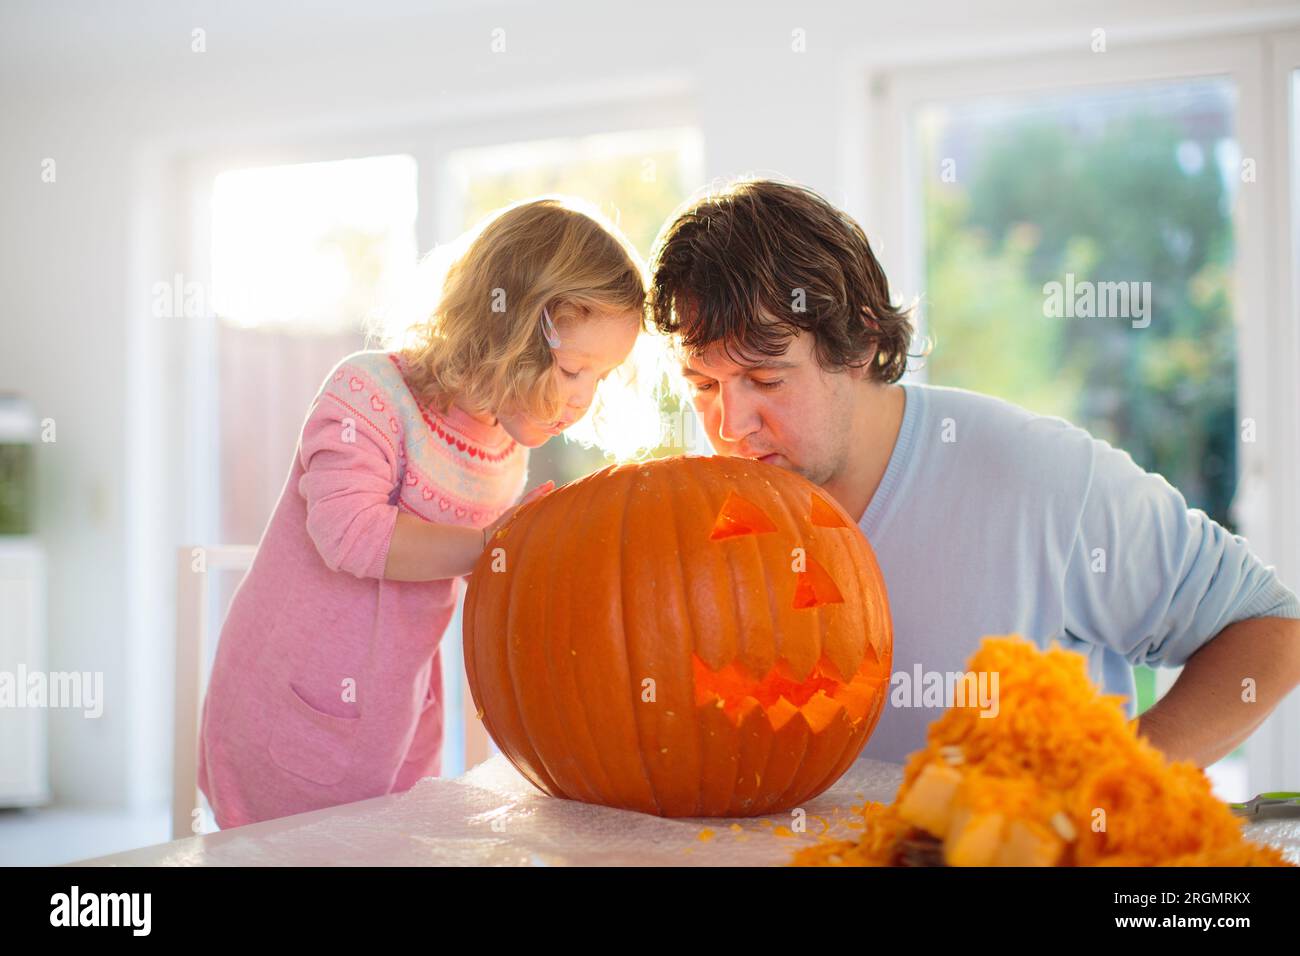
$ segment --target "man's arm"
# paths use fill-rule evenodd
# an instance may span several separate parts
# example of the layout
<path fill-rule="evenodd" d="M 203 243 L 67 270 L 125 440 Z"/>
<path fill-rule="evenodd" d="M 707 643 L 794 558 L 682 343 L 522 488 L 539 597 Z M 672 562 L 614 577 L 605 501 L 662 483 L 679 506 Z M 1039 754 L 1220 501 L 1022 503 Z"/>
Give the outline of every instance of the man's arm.
<path fill-rule="evenodd" d="M 1180 675 L 1168 692 L 1138 719 L 1138 732 L 1173 760 L 1190 760 L 1200 767 L 1208 766 L 1234 750 L 1253 732 L 1300 681 L 1300 619 L 1274 617 L 1259 617 L 1239 621 L 1226 627 L 1189 657 Z"/>
<path fill-rule="evenodd" d="M 1138 730 L 1166 754 L 1204 766 L 1232 751 L 1255 729 L 1300 680 L 1300 601 L 1250 549 L 1246 539 L 1230 532 L 1198 509 L 1189 509 L 1182 495 L 1157 474 L 1145 472 L 1126 454 L 1094 438 L 1090 479 L 1063 584 L 1065 633 L 1119 653 L 1131 664 L 1185 669 L 1165 697 L 1139 719 Z M 1242 699 L 1246 679 L 1253 680 L 1254 703 Z"/>

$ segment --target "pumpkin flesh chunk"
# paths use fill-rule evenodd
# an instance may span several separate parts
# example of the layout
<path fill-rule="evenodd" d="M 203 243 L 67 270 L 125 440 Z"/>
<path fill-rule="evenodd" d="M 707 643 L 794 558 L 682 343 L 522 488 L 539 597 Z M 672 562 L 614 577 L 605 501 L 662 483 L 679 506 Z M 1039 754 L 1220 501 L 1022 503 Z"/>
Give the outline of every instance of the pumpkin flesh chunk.
<path fill-rule="evenodd" d="M 925 767 L 898 805 L 899 815 L 906 821 L 926 831 L 936 837 L 943 838 L 947 834 L 955 796 L 962 781 L 961 774 L 953 767 L 932 763 Z"/>
<path fill-rule="evenodd" d="M 939 763 L 929 763 L 923 768 L 897 806 L 899 816 L 905 821 L 944 841 L 944 861 L 953 866 L 1055 866 L 1064 853 L 1065 843 L 1056 833 L 1035 822 L 1014 818 L 1007 822 L 1004 814 L 987 809 L 979 810 L 967 804 L 963 798 L 965 777 L 957 767 Z"/>
<path fill-rule="evenodd" d="M 1008 824 L 1005 838 L 994 859 L 993 865 L 1022 867 L 1033 866 L 1056 866 L 1065 850 L 1065 843 L 1060 837 L 1033 823 L 1017 819 Z"/>
<path fill-rule="evenodd" d="M 1004 822 L 1003 814 L 994 812 L 977 813 L 964 806 L 956 810 L 950 823 L 948 834 L 944 841 L 944 857 L 949 866 L 990 866 L 999 849 Z"/>

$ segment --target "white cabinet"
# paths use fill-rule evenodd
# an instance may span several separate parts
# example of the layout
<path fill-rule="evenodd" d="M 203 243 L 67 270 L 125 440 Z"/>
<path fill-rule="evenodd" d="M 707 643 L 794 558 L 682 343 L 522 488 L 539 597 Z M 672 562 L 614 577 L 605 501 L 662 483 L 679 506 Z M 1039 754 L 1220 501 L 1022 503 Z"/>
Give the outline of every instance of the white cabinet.
<path fill-rule="evenodd" d="M 37 682 L 44 679 L 46 664 L 45 629 L 45 580 L 43 552 L 33 538 L 0 536 L 0 807 L 32 806 L 49 802 L 47 730 L 48 708 L 29 705 L 27 677 L 35 675 Z"/>

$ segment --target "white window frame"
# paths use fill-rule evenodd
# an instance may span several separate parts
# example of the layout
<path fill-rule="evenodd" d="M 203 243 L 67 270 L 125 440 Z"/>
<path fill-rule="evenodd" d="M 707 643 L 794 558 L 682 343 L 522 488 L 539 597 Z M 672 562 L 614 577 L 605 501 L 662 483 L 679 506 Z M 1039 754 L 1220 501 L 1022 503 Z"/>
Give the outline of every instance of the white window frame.
<path fill-rule="evenodd" d="M 188 227 L 185 278 L 210 290 L 212 183 L 224 170 L 298 164 L 395 154 L 411 155 L 417 164 L 419 206 L 416 223 L 417 250 L 421 255 L 437 244 L 452 240 L 461 230 L 460 211 L 443 176 L 450 155 L 462 149 L 646 129 L 699 126 L 686 85 L 671 76 L 609 88 L 599 95 L 565 89 L 538 92 L 523 103 L 519 97 L 488 96 L 444 105 L 420 120 L 409 120 L 405 125 L 337 135 L 304 133 L 294 140 L 275 142 L 266 130 L 252 130 L 235 135 L 224 131 L 219 142 L 190 145 L 176 161 L 183 166 L 183 192 L 188 200 Z M 192 410 L 216 382 L 211 343 L 215 330 L 215 315 L 187 322 L 187 421 L 204 428 Z M 216 502 L 216 422 L 209 422 L 211 433 L 195 432 L 186 437 L 186 488 L 205 490 L 193 498 Z M 193 540 L 209 540 L 219 526 L 215 511 L 196 500 L 187 520 L 187 536 Z"/>
<path fill-rule="evenodd" d="M 445 97 L 401 107 L 385 113 L 323 110 L 306 121 L 235 128 L 219 125 L 201 133 L 143 143 L 135 160 L 143 195 L 131 268 L 141 290 L 178 273 L 206 291 L 211 289 L 211 203 L 214 178 L 225 170 L 402 154 L 413 156 L 418 165 L 417 249 L 420 255 L 461 232 L 460 213 L 443 176 L 449 155 L 461 149 L 654 129 L 693 128 L 704 135 L 694 82 L 685 73 L 665 72 L 591 86 L 559 85 L 530 90 Z M 139 384 L 132 405 L 141 417 L 128 458 L 141 481 L 133 487 L 127 507 L 141 516 L 161 508 L 166 516 L 132 538 L 131 547 L 134 656 L 138 662 L 169 659 L 173 637 L 168 629 L 170 618 L 158 604 L 169 597 L 157 583 L 177 544 L 189 540 L 215 545 L 252 543 L 219 541 L 217 422 L 204 398 L 216 387 L 215 315 L 158 322 L 148 317 L 150 304 L 140 295 L 133 304 L 135 349 L 127 375 Z M 473 706 L 465 693 L 460 642 L 449 641 L 442 651 L 446 713 L 443 774 L 455 773 L 462 764 L 461 743 L 472 728 Z M 135 723 L 142 727 L 169 726 L 163 683 L 158 693 L 141 693 Z M 178 395 L 184 405 L 175 415 L 156 411 L 158 395 Z M 485 737 L 477 743 L 479 755 L 486 755 Z"/>
<path fill-rule="evenodd" d="M 913 51 L 909 60 L 860 57 L 858 67 L 868 80 L 845 100 L 868 119 L 864 130 L 847 138 L 843 155 L 847 194 L 872 226 L 873 241 L 897 297 L 908 302 L 925 290 L 920 170 L 912 120 L 921 105 L 937 101 L 948 103 L 987 96 L 1063 92 L 1217 76 L 1232 80 L 1238 94 L 1235 133 L 1243 157 L 1257 157 L 1257 182 L 1240 186 L 1233 214 L 1235 242 L 1234 315 L 1237 325 L 1239 417 L 1252 417 L 1268 442 L 1238 443 L 1239 499 L 1243 493 L 1257 495 L 1261 506 L 1251 515 L 1243 514 L 1241 531 L 1257 554 L 1292 587 L 1300 586 L 1300 441 L 1300 404 L 1296 250 L 1300 250 L 1291 198 L 1296 184 L 1277 171 L 1286 170 L 1292 138 L 1276 134 L 1290 129 L 1289 82 L 1289 64 L 1300 66 L 1300 34 L 1253 34 L 1128 45 L 1111 42 L 1105 53 L 1090 52 L 1087 32 L 1038 44 L 1036 52 L 991 50 L 986 58 L 956 61 L 930 51 Z M 1245 743 L 1249 787 L 1256 791 L 1282 788 L 1300 776 L 1300 695 L 1294 692 Z M 1168 688 L 1177 671 L 1159 669 L 1158 693 Z M 859 173 L 847 174 L 856 160 Z"/>
<path fill-rule="evenodd" d="M 1276 541 L 1290 545 L 1288 550 L 1275 551 L 1278 572 L 1289 585 L 1300 588 L 1300 446 L 1300 103 L 1296 102 L 1294 75 L 1300 72 L 1300 30 L 1270 36 L 1264 65 L 1268 82 L 1265 90 L 1266 122 L 1271 139 L 1272 196 L 1270 206 L 1273 245 L 1270 311 L 1279 377 L 1270 396 L 1280 409 L 1290 409 L 1289 433 L 1280 440 L 1291 452 L 1279 462 L 1273 504 L 1278 525 Z M 1250 780 L 1261 780 L 1260 791 L 1293 787 L 1300 774 L 1300 692 L 1292 692 L 1246 744 Z"/>

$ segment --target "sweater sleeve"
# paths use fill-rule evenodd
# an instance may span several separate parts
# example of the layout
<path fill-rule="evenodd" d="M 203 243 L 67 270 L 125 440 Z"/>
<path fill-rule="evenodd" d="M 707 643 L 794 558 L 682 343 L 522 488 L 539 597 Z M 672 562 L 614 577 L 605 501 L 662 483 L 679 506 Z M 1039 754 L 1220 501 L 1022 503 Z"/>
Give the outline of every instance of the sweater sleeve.
<path fill-rule="evenodd" d="M 1226 530 L 1199 509 L 1189 509 L 1182 495 L 1161 476 L 1141 469 L 1128 454 L 1094 438 L 1092 473 L 1066 572 L 1064 603 L 1066 632 L 1080 639 L 1110 647 L 1135 665 L 1180 667 L 1192 654 L 1232 622 L 1260 616 L 1300 617 L 1300 601 L 1250 550 L 1245 539 Z"/>
<path fill-rule="evenodd" d="M 355 397 L 349 394 L 348 383 L 363 381 L 350 375 L 347 366 L 341 366 L 345 375 L 329 379 L 304 423 L 299 455 L 304 471 L 297 486 L 307 505 L 306 528 L 327 568 L 361 577 L 382 578 L 398 512 L 395 493 L 401 477 L 396 437 L 386 434 L 378 424 L 360 410 L 368 390 Z"/>

